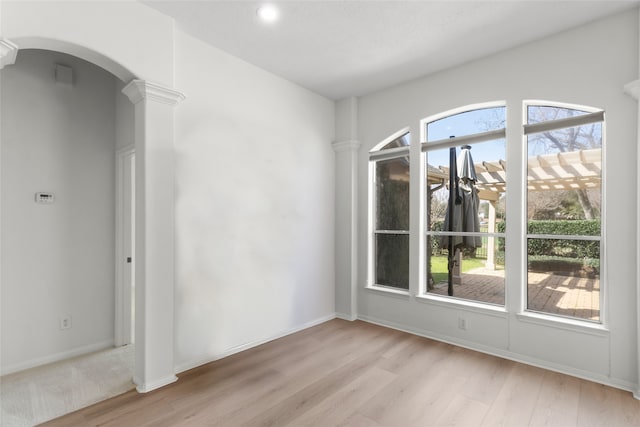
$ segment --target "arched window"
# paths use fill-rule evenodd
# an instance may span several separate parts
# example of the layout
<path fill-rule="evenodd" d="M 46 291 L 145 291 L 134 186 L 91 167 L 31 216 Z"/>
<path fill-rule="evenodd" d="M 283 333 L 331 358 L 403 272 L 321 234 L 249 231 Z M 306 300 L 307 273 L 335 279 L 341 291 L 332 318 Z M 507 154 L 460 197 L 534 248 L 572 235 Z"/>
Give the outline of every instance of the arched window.
<path fill-rule="evenodd" d="M 542 101 L 525 101 L 523 130 L 527 156 L 526 162 L 506 157 L 506 138 L 507 106 L 502 102 L 471 105 L 432 116 L 421 121 L 421 202 L 413 204 L 420 226 L 410 234 L 410 165 L 409 158 L 410 136 L 406 129 L 381 142 L 370 151 L 369 262 L 368 286 L 408 294 L 411 256 L 415 277 L 422 278 L 418 297 L 430 300 L 498 310 L 500 306 L 533 317 L 561 321 L 560 317 L 593 322 L 602 322 L 601 266 L 602 262 L 602 157 L 605 114 L 601 109 Z M 507 164 L 513 168 L 510 173 L 516 176 L 521 174 L 526 186 L 523 193 L 525 205 L 511 201 L 524 215 L 510 218 L 511 226 L 507 228 Z M 522 262 L 505 263 L 507 233 L 511 244 L 523 257 Z M 505 293 L 507 287 L 522 298 L 507 304 Z M 420 250 L 410 253 L 410 239 L 418 240 Z M 507 142 L 515 150 L 523 141 L 517 137 Z"/>
<path fill-rule="evenodd" d="M 404 290 L 409 289 L 409 227 L 410 167 L 409 160 L 410 134 L 406 129 L 381 142 L 370 151 L 370 173 L 369 262 L 368 286 L 373 287 L 379 286 Z"/>
<path fill-rule="evenodd" d="M 602 160 L 604 111 L 595 108 L 539 101 L 525 102 L 526 120 L 524 127 L 528 152 L 526 200 L 526 229 L 527 275 L 526 309 L 531 311 L 600 322 L 601 293 L 600 280 L 602 233 L 601 227 L 602 191 Z"/>
<path fill-rule="evenodd" d="M 425 164 L 425 205 L 423 210 L 426 220 L 425 228 L 426 282 L 423 288 L 427 295 L 450 297 L 505 306 L 504 261 L 506 217 L 505 209 L 506 187 L 506 143 L 505 139 L 506 107 L 501 103 L 466 106 L 422 120 L 423 139 L 422 148 Z"/>

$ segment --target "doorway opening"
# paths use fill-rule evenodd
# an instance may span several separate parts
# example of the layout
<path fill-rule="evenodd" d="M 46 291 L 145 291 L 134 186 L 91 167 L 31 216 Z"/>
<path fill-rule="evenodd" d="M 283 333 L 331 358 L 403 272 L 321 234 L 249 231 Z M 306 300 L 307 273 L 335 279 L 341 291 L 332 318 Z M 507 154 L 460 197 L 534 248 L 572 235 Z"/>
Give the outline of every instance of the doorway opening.
<path fill-rule="evenodd" d="M 115 225 L 116 181 L 123 178 L 121 187 L 130 189 L 122 195 L 124 215 L 120 224 L 128 237 L 126 254 L 133 264 L 135 203 L 134 108 L 118 86 L 124 84 L 112 73 L 84 59 L 57 51 L 38 49 L 20 49 L 16 63 L 2 69 L 2 248 L 3 279 L 2 336 L 2 373 L 12 377 L 16 397 L 21 395 L 25 383 L 36 394 L 35 403 L 60 401 L 60 389 L 47 395 L 47 388 L 34 386 L 35 380 L 45 380 L 54 369 L 57 383 L 67 380 L 76 387 L 96 382 L 108 386 L 69 400 L 79 405 L 110 397 L 114 389 L 123 392 L 133 388 L 134 348 L 119 349 L 117 360 L 103 350 L 133 343 L 134 296 L 133 265 L 127 266 L 117 274 L 114 270 L 117 235 Z M 115 285 L 119 277 L 129 278 L 122 308 L 129 320 L 117 340 L 114 325 L 116 306 Z M 78 374 L 89 356 L 102 364 L 102 369 L 90 369 L 90 375 L 107 375 L 108 381 Z M 120 115 L 128 115 L 127 124 L 129 132 L 119 131 L 117 97 L 129 107 Z M 126 140 L 131 149 L 116 151 L 120 139 Z M 66 412 L 81 406 L 50 405 Z M 120 177 L 115 173 L 119 161 L 126 175 Z M 35 408 L 26 408 L 12 415 L 31 414 Z M 69 368 L 57 369 L 68 362 L 74 365 Z M 3 391 L 9 382 L 7 377 L 3 377 Z M 22 401 L 10 411 L 24 406 Z"/>
<path fill-rule="evenodd" d="M 115 343 L 116 347 L 133 344 L 135 340 L 135 210 L 135 148 L 126 148 L 116 152 L 116 247 L 115 320 Z"/>
<path fill-rule="evenodd" d="M 124 61 L 132 68 L 123 66 L 123 54 L 109 46 L 106 53 L 103 45 L 98 42 L 98 51 L 85 47 L 81 36 L 66 42 L 37 34 L 20 34 L 12 38 L 0 40 L 0 69 L 6 70 L 14 65 L 19 50 L 38 49 L 68 54 L 102 68 L 126 85 L 117 91 L 125 95 L 134 116 L 130 124 L 133 134 L 128 143 L 136 148 L 136 233 L 135 258 L 131 258 L 135 266 L 135 309 L 132 314 L 135 318 L 135 362 L 133 378 L 139 392 L 144 393 L 176 381 L 173 353 L 173 334 L 159 333 L 173 329 L 174 322 L 173 226 L 172 208 L 174 203 L 173 182 L 173 108 L 186 98 L 183 94 L 163 85 L 136 78 L 135 70 L 144 69 L 143 60 Z M 115 343 L 114 316 L 114 234 L 111 230 L 110 263 L 111 286 L 110 290 L 111 312 L 101 317 L 109 326 L 111 344 Z M 171 73 L 171 61 L 159 65 L 149 77 Z M 28 344 L 45 344 L 51 340 L 33 338 Z M 105 195 L 90 187 L 85 193 L 99 197 Z M 64 109 L 51 107 L 49 111 L 65 113 Z M 2 233 L 3 238 L 7 229 L 3 216 Z M 88 255 L 88 251 L 76 251 L 77 256 Z M 130 44 L 120 44 L 120 48 L 129 50 Z M 11 109 L 3 108 L 3 120 Z M 42 122 L 31 128 L 41 127 L 50 122 Z M 105 97 L 92 99 L 114 99 L 112 94 Z M 16 97 L 33 103 L 33 99 Z M 109 155 L 113 164 L 114 150 Z M 83 109 L 76 117 L 84 117 Z M 74 258 L 75 265 L 84 266 Z M 91 307 L 85 306 L 85 311 L 91 312 Z M 3 265 L 6 251 L 2 251 Z M 23 366 L 23 359 L 15 358 Z M 113 173 L 111 187 L 116 178 Z M 94 226 L 89 232 L 100 229 Z M 2 356 L 3 365 L 8 359 Z M 78 325 L 73 318 L 73 328 Z M 113 214 L 113 204 L 109 210 Z M 57 321 L 52 323 L 57 329 Z M 101 123 L 99 118 L 93 122 Z M 3 325 L 12 323 L 3 321 Z M 87 139 L 92 139 L 90 132 Z"/>

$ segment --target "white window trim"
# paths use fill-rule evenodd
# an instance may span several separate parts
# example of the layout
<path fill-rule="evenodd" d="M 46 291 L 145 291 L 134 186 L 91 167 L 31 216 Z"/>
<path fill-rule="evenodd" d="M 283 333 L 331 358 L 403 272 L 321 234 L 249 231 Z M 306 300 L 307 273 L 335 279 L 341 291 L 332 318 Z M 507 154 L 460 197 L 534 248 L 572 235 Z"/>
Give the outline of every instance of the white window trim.
<path fill-rule="evenodd" d="M 370 155 L 377 152 L 384 151 L 388 151 L 382 148 L 394 140 L 410 132 L 410 127 L 404 127 L 386 138 L 374 146 L 369 152 Z M 410 145 L 405 148 L 409 149 Z M 403 146 L 398 148 L 404 148 Z"/>
<path fill-rule="evenodd" d="M 502 318 L 506 318 L 508 314 L 508 310 L 503 306 L 487 303 L 461 299 L 455 297 L 451 297 L 435 294 L 423 293 L 415 297 L 416 301 L 427 304 L 428 303 L 444 307 L 449 307 L 453 306 L 459 309 L 467 311 L 493 315 Z"/>
<path fill-rule="evenodd" d="M 574 240 L 595 241 L 600 241 L 602 240 L 601 236 L 591 235 L 572 235 L 550 234 L 525 234 L 526 239 L 532 238 L 539 239 L 567 240 Z"/>
<path fill-rule="evenodd" d="M 518 320 L 528 323 L 550 327 L 591 335 L 602 336 L 607 336 L 610 332 L 608 328 L 601 323 L 594 321 L 544 313 L 535 311 L 527 311 L 520 313 L 515 313 Z"/>
<path fill-rule="evenodd" d="M 454 137 L 430 142 L 422 142 L 422 146 L 421 149 L 423 152 L 430 151 L 437 149 L 442 149 L 483 142 L 504 138 L 506 139 L 506 128 L 501 128 L 501 129 L 467 135 L 458 137 Z"/>
<path fill-rule="evenodd" d="M 426 126 L 429 123 L 451 116 L 475 110 L 499 107 L 506 107 L 506 100 L 498 100 L 496 101 L 492 101 L 480 103 L 470 104 L 464 106 L 458 107 L 442 112 L 432 115 L 420 120 L 421 140 L 424 144 L 427 141 Z"/>
<path fill-rule="evenodd" d="M 395 297 L 401 298 L 406 300 L 410 298 L 410 291 L 381 285 L 373 284 L 375 285 L 367 285 L 365 288 L 366 290 Z"/>
<path fill-rule="evenodd" d="M 604 122 L 604 111 L 596 111 L 598 112 L 589 113 L 584 115 L 536 123 L 524 125 L 524 133 L 525 135 L 575 127 L 593 123 Z M 577 110 L 581 112 L 586 110 Z"/>
<path fill-rule="evenodd" d="M 404 157 L 409 156 L 410 152 L 410 147 L 399 147 L 397 148 L 387 149 L 375 152 L 370 153 L 369 158 L 372 161 L 384 160 Z"/>

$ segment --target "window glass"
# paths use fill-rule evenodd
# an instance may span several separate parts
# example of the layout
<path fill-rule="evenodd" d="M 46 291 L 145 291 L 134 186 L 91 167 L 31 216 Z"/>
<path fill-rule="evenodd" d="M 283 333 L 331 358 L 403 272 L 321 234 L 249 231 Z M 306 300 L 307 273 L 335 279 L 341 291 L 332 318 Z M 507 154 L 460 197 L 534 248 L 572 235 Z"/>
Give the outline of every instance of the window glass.
<path fill-rule="evenodd" d="M 473 160 L 477 180 L 474 185 L 478 194 L 479 204 L 478 213 L 481 224 L 485 223 L 488 219 L 491 203 L 496 209 L 497 220 L 504 221 L 505 215 L 506 173 L 506 144 L 504 139 L 500 139 L 471 145 L 469 151 Z M 449 199 L 450 149 L 427 150 L 426 157 L 427 223 L 427 231 L 443 231 L 442 227 L 446 215 Z M 456 167 L 461 153 L 460 147 L 456 147 Z"/>
<path fill-rule="evenodd" d="M 482 245 L 473 252 L 464 250 L 454 253 L 454 264 L 452 272 L 452 278 L 454 291 L 452 296 L 456 298 L 485 303 L 501 305 L 505 305 L 504 256 L 504 238 L 482 237 Z M 430 258 L 431 265 L 430 276 L 432 283 L 428 292 L 435 295 L 448 296 L 448 250 L 437 243 Z M 490 247 L 493 251 L 492 255 L 487 252 Z M 488 265 L 488 260 L 492 260 L 493 265 Z M 487 242 L 490 238 L 494 242 Z"/>
<path fill-rule="evenodd" d="M 382 147 L 381 150 L 397 148 L 406 147 L 410 145 L 410 138 L 408 133 L 407 133 L 393 140 Z"/>
<path fill-rule="evenodd" d="M 376 166 L 376 229 L 381 230 L 409 230 L 409 165 L 408 156 L 394 159 L 377 161 Z"/>
<path fill-rule="evenodd" d="M 531 105 L 527 107 L 527 123 L 531 124 L 574 117 L 589 114 L 588 112 L 569 108 L 565 108 L 553 106 L 539 105 Z"/>
<path fill-rule="evenodd" d="M 596 321 L 600 320 L 600 242 L 591 240 L 545 239 L 530 238 L 527 243 L 528 287 L 527 291 L 528 309 L 539 312 Z"/>
<path fill-rule="evenodd" d="M 527 310 L 596 321 L 600 321 L 600 255 L 602 180 L 602 121 L 527 135 L 527 254 L 528 276 Z M 588 114 L 586 111 L 550 106 L 528 106 L 527 112 L 529 123 L 538 123 Z"/>
<path fill-rule="evenodd" d="M 370 269 L 370 285 L 409 290 L 409 211 L 410 189 L 410 163 L 408 154 L 404 150 L 400 153 L 393 153 L 390 158 L 377 159 L 372 156 L 373 178 L 374 199 L 372 205 L 374 210 L 373 227 L 369 245 L 374 264 Z M 407 133 L 384 145 L 381 150 L 409 146 L 411 134 Z"/>
<path fill-rule="evenodd" d="M 452 136 L 458 137 L 470 135 L 504 128 L 506 120 L 506 108 L 502 106 L 472 110 L 449 116 L 436 120 L 427 124 L 427 140 L 428 142 L 446 139 Z"/>
<path fill-rule="evenodd" d="M 376 264 L 375 275 L 375 283 L 379 285 L 403 289 L 409 289 L 409 234 L 375 234 L 375 241 Z"/>

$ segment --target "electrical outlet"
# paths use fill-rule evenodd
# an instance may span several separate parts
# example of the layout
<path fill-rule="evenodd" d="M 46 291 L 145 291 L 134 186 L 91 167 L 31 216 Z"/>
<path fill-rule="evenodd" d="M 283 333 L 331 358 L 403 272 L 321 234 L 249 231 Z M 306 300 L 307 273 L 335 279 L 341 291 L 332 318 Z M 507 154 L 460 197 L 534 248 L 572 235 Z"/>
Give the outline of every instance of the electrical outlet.
<path fill-rule="evenodd" d="M 71 316 L 67 316 L 67 317 L 60 318 L 60 330 L 64 330 L 69 329 L 72 327 L 72 321 Z"/>
<path fill-rule="evenodd" d="M 458 328 L 462 330 L 466 330 L 467 328 L 467 324 L 466 319 L 462 318 L 458 318 Z"/>

